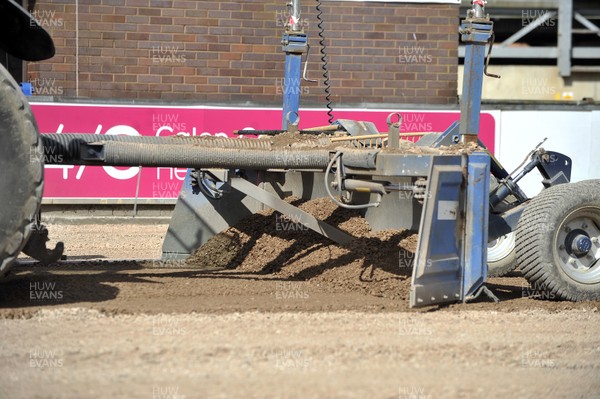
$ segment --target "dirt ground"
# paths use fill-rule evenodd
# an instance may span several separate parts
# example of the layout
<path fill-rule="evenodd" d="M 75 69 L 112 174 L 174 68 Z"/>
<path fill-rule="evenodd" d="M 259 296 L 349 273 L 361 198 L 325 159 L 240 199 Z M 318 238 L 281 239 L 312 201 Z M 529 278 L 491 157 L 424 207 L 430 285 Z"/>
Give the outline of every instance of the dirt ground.
<path fill-rule="evenodd" d="M 45 268 L 25 258 L 0 285 L 0 398 L 73 398 L 96 397 L 170 398 L 402 398 L 503 397 L 600 398 L 600 307 L 598 302 L 574 303 L 540 299 L 519 274 L 489 280 L 488 286 L 502 301 L 498 304 L 482 299 L 474 303 L 410 310 L 407 301 L 416 236 L 409 232 L 371 232 L 361 219 L 323 203 L 303 204 L 304 209 L 338 225 L 356 237 L 350 248 L 336 246 L 278 214 L 260 214 L 220 235 L 187 261 L 157 261 L 167 225 L 49 225 L 51 239 L 65 241 L 67 260 Z"/>

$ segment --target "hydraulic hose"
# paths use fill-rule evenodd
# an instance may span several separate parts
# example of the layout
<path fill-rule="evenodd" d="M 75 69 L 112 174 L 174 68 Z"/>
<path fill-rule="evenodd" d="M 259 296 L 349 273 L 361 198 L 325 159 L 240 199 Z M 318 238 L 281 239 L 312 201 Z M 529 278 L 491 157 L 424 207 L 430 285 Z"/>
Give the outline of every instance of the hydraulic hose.
<path fill-rule="evenodd" d="M 76 164 L 115 166 L 179 167 L 200 168 L 236 168 L 260 170 L 275 169 L 311 169 L 324 170 L 329 162 L 329 149 L 278 149 L 210 147 L 206 147 L 201 144 L 163 144 L 132 142 L 108 141 L 98 141 L 99 147 L 87 146 L 91 153 L 83 153 Z M 76 163 L 53 157 L 53 163 L 62 164 Z M 239 141 L 235 139 L 230 141 Z"/>
<path fill-rule="evenodd" d="M 45 158 L 54 160 L 60 159 L 62 163 L 67 164 L 71 163 L 80 164 L 80 150 L 81 144 L 103 141 L 104 142 L 139 143 L 163 146 L 167 144 L 179 146 L 195 146 L 207 148 L 213 148 L 217 147 L 226 148 L 251 149 L 267 149 L 271 148 L 271 143 L 267 140 L 231 138 L 198 137 L 182 136 L 163 136 L 159 137 L 147 136 L 107 135 L 81 134 L 43 134 L 41 137 L 45 154 L 50 156 Z"/>

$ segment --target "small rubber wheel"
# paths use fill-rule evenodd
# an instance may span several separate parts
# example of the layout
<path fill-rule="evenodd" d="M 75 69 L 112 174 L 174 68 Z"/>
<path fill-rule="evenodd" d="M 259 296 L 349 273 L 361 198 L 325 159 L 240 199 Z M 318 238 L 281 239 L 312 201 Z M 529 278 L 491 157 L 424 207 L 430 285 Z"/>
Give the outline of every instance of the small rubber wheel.
<path fill-rule="evenodd" d="M 558 185 L 544 190 L 530 202 L 521 216 L 516 233 L 516 251 L 518 263 L 533 290 L 550 298 L 557 298 L 575 301 L 592 300 L 600 300 L 600 180 L 588 180 L 575 183 Z"/>
<path fill-rule="evenodd" d="M 6 70 L 0 64 L 0 205 L 0 277 L 4 277 L 30 236 L 35 218 L 41 202 L 43 187 L 43 160 L 42 143 L 40 139 L 36 122 L 28 103 L 17 84 Z"/>
<path fill-rule="evenodd" d="M 500 237 L 488 243 L 488 251 L 487 255 L 488 265 L 488 277 L 497 277 L 505 275 L 515 269 L 517 265 L 515 245 L 515 232 Z"/>
<path fill-rule="evenodd" d="M 488 265 L 488 277 L 497 277 L 502 276 L 514 270 L 517 266 L 515 246 L 515 231 L 488 242 L 488 251 L 487 255 Z M 499 212 L 512 208 L 514 204 L 518 202 L 517 198 L 514 195 L 510 195 L 496 206 L 495 210 Z M 490 192 L 498 186 L 498 180 L 493 174 L 490 178 Z"/>

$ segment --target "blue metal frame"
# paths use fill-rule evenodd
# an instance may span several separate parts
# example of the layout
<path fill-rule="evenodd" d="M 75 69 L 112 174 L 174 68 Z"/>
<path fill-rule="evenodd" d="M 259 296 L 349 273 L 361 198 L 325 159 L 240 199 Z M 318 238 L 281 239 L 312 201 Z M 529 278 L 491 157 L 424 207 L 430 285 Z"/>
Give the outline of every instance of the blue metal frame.
<path fill-rule="evenodd" d="M 284 34 L 282 39 L 283 49 L 286 52 L 283 97 L 282 129 L 287 129 L 288 120 L 286 115 L 290 115 L 289 123 L 295 123 L 298 114 L 301 88 L 300 87 L 301 76 L 302 54 L 306 52 L 307 48 L 307 35 L 299 33 Z"/>
<path fill-rule="evenodd" d="M 463 82 L 461 105 L 460 133 L 462 142 L 477 142 L 477 136 L 479 131 L 482 89 L 483 79 L 485 67 L 485 55 L 486 45 L 492 37 L 493 31 L 493 24 L 489 19 L 473 18 L 467 18 L 462 22 L 460 30 L 462 40 L 465 44 L 465 52 Z"/>
<path fill-rule="evenodd" d="M 419 238 L 412 278 L 410 297 L 410 307 L 419 307 L 468 300 L 483 284 L 487 276 L 487 245 L 488 237 L 490 156 L 486 153 L 479 152 L 468 155 L 448 155 L 434 156 L 428 177 L 429 193 L 424 204 L 419 229 Z"/>
<path fill-rule="evenodd" d="M 466 214 L 462 268 L 463 273 L 462 282 L 463 301 L 469 298 L 483 284 L 487 277 L 487 251 L 489 214 L 490 156 L 486 153 L 475 153 L 468 155 L 466 201 Z"/>
<path fill-rule="evenodd" d="M 464 187 L 464 167 L 465 159 L 459 155 L 454 156 L 433 156 L 428 179 L 428 192 L 423 207 L 419 230 L 419 235 L 410 294 L 410 307 L 420 307 L 434 304 L 455 302 L 461 300 L 462 286 L 461 279 L 463 231 Z"/>

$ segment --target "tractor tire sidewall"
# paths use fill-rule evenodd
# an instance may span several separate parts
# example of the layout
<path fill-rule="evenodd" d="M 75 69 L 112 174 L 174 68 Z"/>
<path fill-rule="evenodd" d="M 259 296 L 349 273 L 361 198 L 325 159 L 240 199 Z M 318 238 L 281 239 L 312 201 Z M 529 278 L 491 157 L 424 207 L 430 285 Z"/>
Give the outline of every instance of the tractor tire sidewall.
<path fill-rule="evenodd" d="M 40 139 L 36 122 L 28 103 L 19 86 L 5 69 L 0 64 L 0 277 L 4 277 L 17 256 L 31 234 L 33 223 L 41 202 L 43 187 L 43 158 L 42 143 Z"/>
<path fill-rule="evenodd" d="M 574 280 L 562 269 L 557 258 L 556 240 L 557 230 L 566 218 L 573 212 L 587 206 L 600 207 L 600 180 L 587 180 L 580 182 L 556 186 L 545 190 L 532 200 L 523 213 L 520 219 L 516 237 L 516 250 L 518 262 L 524 275 L 530 284 L 531 292 L 549 299 L 563 299 L 575 301 L 600 299 L 600 283 L 594 284 L 585 284 Z"/>

